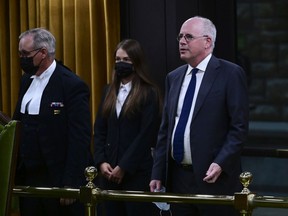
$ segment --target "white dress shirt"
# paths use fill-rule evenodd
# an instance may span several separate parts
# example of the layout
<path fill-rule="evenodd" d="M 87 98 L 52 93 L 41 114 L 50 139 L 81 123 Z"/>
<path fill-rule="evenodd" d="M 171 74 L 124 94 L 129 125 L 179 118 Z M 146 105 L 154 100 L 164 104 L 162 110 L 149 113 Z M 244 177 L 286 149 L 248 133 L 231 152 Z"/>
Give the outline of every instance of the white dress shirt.
<path fill-rule="evenodd" d="M 213 54 L 209 54 L 203 61 L 198 64 L 197 68 L 199 69 L 197 73 L 196 74 L 196 85 L 193 99 L 189 116 L 186 126 L 184 134 L 184 156 L 182 162 L 182 164 L 192 164 L 191 148 L 190 139 L 190 127 L 194 110 L 198 94 L 202 81 L 207 65 L 212 55 Z M 172 144 L 171 142 L 172 147 L 172 151 L 171 154 L 173 158 L 173 145 L 174 135 L 180 116 L 184 100 L 185 95 L 190 81 L 192 76 L 191 70 L 193 69 L 189 64 L 183 81 L 179 96 L 177 110 L 175 118 L 175 123 L 172 136 Z"/>
<path fill-rule="evenodd" d="M 45 71 L 39 76 L 34 75 L 30 77 L 33 79 L 33 80 L 25 94 L 22 100 L 20 112 L 24 114 L 26 112 L 31 115 L 39 115 L 40 107 L 41 100 L 43 92 L 48 82 L 56 67 L 56 61 L 54 60 L 52 64 L 48 67 L 46 71 Z"/>
<path fill-rule="evenodd" d="M 121 111 L 124 103 L 131 89 L 132 85 L 131 81 L 125 84 L 125 85 L 121 83 L 119 89 L 119 91 L 117 97 L 116 108 L 117 116 L 119 117 Z"/>

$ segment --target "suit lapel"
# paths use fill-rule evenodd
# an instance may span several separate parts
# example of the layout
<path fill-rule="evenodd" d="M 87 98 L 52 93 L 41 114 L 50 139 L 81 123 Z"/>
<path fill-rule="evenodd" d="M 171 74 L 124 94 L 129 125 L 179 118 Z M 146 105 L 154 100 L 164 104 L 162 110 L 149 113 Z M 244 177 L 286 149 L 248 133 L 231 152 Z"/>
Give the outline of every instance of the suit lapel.
<path fill-rule="evenodd" d="M 45 112 L 49 113 L 50 106 L 51 102 L 61 102 L 65 105 L 65 101 L 58 101 L 60 100 L 54 101 L 54 100 L 53 96 L 57 95 L 57 97 L 62 97 L 59 95 L 62 95 L 62 92 L 59 92 L 59 86 L 62 86 L 60 82 L 62 81 L 59 78 L 59 74 L 60 76 L 58 64 L 57 62 L 56 67 L 47 84 L 43 92 L 40 107 L 40 111 L 38 112 Z"/>
<path fill-rule="evenodd" d="M 212 56 L 207 66 L 202 82 L 200 87 L 195 105 L 192 122 L 193 122 L 193 120 L 197 115 L 203 104 L 205 99 L 209 92 L 214 82 L 214 81 L 218 75 L 218 71 L 217 68 L 219 67 L 219 63 L 217 59 L 213 56 Z"/>
<path fill-rule="evenodd" d="M 30 86 L 33 80 L 34 79 L 30 77 L 32 76 L 28 76 L 24 79 L 23 80 L 23 88 L 21 90 L 21 97 L 23 98 L 24 95 Z M 22 101 L 22 100 L 23 99 L 19 100 Z"/>

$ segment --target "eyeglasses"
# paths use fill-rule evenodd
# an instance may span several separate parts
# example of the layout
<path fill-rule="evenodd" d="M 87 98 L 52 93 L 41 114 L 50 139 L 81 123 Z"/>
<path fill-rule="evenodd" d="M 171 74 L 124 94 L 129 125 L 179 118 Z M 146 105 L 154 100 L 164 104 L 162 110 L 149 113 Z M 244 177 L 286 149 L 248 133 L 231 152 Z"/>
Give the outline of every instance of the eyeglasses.
<path fill-rule="evenodd" d="M 178 40 L 176 41 L 180 41 L 184 36 L 184 40 L 185 38 L 186 42 L 189 42 L 195 39 L 201 38 L 204 37 L 208 37 L 208 35 L 204 35 L 200 36 L 197 37 L 192 35 L 193 34 L 179 34 L 176 39 Z"/>
<path fill-rule="evenodd" d="M 32 52 L 37 51 L 39 51 L 36 53 L 35 54 L 33 57 L 40 51 L 39 50 L 43 49 L 42 48 L 41 46 L 41 48 L 37 48 L 33 50 L 29 51 L 24 50 L 20 51 L 19 52 L 19 56 L 22 57 L 28 57 Z"/>

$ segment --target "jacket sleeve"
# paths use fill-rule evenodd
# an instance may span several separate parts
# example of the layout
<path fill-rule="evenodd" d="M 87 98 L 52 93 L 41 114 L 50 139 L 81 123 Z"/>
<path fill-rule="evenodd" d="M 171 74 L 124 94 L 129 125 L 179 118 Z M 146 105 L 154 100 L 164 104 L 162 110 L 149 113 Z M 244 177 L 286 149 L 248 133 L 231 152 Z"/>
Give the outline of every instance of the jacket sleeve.
<path fill-rule="evenodd" d="M 105 118 L 102 114 L 102 108 L 106 95 L 108 88 L 108 86 L 107 85 L 104 89 L 102 96 L 101 103 L 100 103 L 94 124 L 94 162 L 97 168 L 99 169 L 99 165 L 102 163 L 107 161 L 106 157 L 105 156 L 105 146 L 107 134 L 107 118 Z"/>

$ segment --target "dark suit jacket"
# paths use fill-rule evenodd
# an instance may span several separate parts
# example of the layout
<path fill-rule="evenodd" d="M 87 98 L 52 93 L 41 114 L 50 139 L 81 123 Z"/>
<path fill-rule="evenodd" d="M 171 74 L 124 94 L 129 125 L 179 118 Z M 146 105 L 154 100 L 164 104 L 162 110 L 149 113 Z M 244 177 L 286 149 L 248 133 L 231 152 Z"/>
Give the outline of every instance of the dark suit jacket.
<path fill-rule="evenodd" d="M 144 188 L 148 189 L 148 185 L 150 180 L 153 161 L 152 162 L 151 147 L 155 146 L 160 122 L 158 100 L 154 91 L 151 90 L 150 94 L 148 96 L 146 101 L 142 103 L 140 109 L 131 116 L 123 116 L 122 110 L 118 119 L 117 116 L 116 111 L 107 118 L 103 117 L 102 112 L 102 104 L 100 106 L 95 123 L 94 130 L 94 160 L 98 168 L 101 163 L 108 162 L 113 168 L 118 165 L 126 172 L 125 176 L 134 176 L 142 172 L 147 173 L 145 180 L 146 184 Z M 123 184 L 128 179 L 124 177 Z M 138 191 L 142 187 L 139 183 Z M 102 103 L 104 99 L 106 93 L 104 93 Z"/>
<path fill-rule="evenodd" d="M 42 154 L 42 160 L 46 165 L 53 183 L 51 186 L 62 186 L 78 187 L 85 184 L 84 170 L 89 165 L 90 155 L 91 129 L 91 124 L 89 102 L 90 93 L 87 85 L 75 74 L 62 65 L 58 63 L 56 68 L 44 90 L 41 101 L 39 114 L 38 129 L 40 151 Z M 30 75 L 24 74 L 22 78 L 19 97 L 14 114 L 13 118 L 21 121 L 23 116 L 20 112 L 21 103 L 24 95 L 31 83 Z M 31 149 L 22 148 L 24 152 L 19 155 L 34 151 Z M 30 162 L 25 160 L 25 158 L 21 158 L 28 167 Z M 29 143 L 21 143 L 21 145 L 26 145 Z M 59 104 L 65 105 L 61 108 Z"/>
<path fill-rule="evenodd" d="M 194 171 L 195 172 L 200 193 L 207 194 L 229 194 L 235 192 L 237 184 L 239 187 L 239 175 L 241 172 L 241 163 L 240 158 L 242 147 L 247 135 L 248 127 L 248 101 L 246 79 L 245 74 L 241 67 L 230 62 L 212 56 L 207 66 L 199 91 L 190 128 L 190 136 L 192 160 Z M 159 132 L 154 165 L 152 173 L 152 179 L 162 180 L 163 184 L 166 180 L 169 188 L 169 162 L 172 160 L 170 154 L 171 138 L 174 125 L 177 106 L 181 87 L 187 67 L 187 64 L 176 69 L 167 75 L 166 81 L 165 100 L 161 126 Z M 203 181 L 206 172 L 213 161 L 222 167 L 223 172 L 215 184 L 209 184 Z"/>

